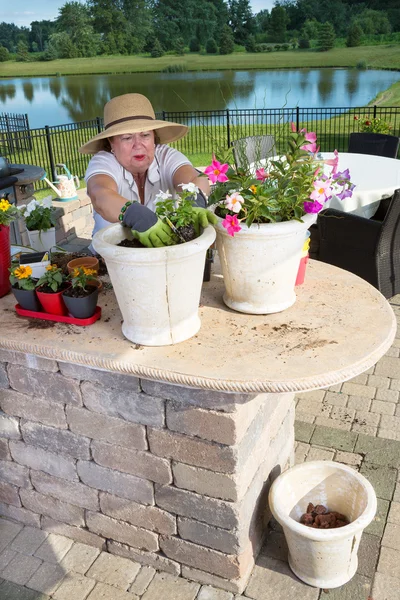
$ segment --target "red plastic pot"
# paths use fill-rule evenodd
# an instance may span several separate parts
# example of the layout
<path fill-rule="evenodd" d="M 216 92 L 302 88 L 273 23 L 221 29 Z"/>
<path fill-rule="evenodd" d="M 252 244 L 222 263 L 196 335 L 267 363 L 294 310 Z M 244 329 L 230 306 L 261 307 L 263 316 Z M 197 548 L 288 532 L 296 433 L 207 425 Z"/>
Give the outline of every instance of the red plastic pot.
<path fill-rule="evenodd" d="M 11 265 L 10 243 L 9 230 L 9 226 L 0 225 L 0 297 L 2 297 L 8 293 L 11 289 L 11 285 L 9 279 L 9 269 Z"/>
<path fill-rule="evenodd" d="M 68 311 L 63 300 L 62 294 L 66 288 L 54 293 L 46 293 L 41 291 L 42 285 L 37 290 L 37 295 L 40 302 L 45 312 L 56 315 L 66 316 L 68 313 Z"/>

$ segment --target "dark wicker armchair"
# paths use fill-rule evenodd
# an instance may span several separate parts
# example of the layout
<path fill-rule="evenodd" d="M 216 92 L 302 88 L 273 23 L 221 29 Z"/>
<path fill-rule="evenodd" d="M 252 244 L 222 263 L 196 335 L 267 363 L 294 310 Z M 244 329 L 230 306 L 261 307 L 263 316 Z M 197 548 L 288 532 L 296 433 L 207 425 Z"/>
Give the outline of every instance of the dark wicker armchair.
<path fill-rule="evenodd" d="M 371 133 L 351 133 L 350 135 L 348 151 L 350 153 L 354 153 L 374 155 L 396 159 L 399 147 L 399 137 L 390 135 Z"/>
<path fill-rule="evenodd" d="M 241 138 L 232 142 L 233 151 L 234 157 L 237 167 L 245 167 L 254 162 L 276 155 L 276 146 L 275 137 L 272 135 L 259 135 Z"/>
<path fill-rule="evenodd" d="M 367 281 L 379 290 L 386 298 L 390 298 L 400 292 L 400 189 L 398 189 L 387 203 L 388 207 L 382 221 L 362 217 L 332 209 L 326 209 L 319 214 L 317 222 L 319 237 L 318 259 L 354 273 Z"/>

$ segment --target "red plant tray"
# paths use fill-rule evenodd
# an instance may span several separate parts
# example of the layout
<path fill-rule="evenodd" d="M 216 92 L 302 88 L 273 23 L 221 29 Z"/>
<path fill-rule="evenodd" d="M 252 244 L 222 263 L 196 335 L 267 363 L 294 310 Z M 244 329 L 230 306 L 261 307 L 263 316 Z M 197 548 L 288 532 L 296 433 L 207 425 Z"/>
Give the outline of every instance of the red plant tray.
<path fill-rule="evenodd" d="M 24 309 L 18 304 L 16 304 L 15 307 L 17 314 L 21 316 L 39 319 L 59 322 L 83 326 L 91 325 L 101 317 L 101 307 L 97 305 L 95 312 L 92 317 L 84 319 L 80 319 L 70 316 L 64 316 L 56 315 L 45 312 L 40 312 L 32 311 Z"/>

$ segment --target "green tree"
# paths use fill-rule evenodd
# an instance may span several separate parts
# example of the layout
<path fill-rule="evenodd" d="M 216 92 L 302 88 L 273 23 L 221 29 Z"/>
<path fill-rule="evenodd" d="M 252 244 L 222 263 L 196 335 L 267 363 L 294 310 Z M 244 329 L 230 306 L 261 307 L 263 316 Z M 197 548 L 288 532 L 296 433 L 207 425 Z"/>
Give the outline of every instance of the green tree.
<path fill-rule="evenodd" d="M 151 51 L 151 57 L 156 58 L 160 57 L 164 55 L 164 51 L 161 45 L 159 40 L 156 38 L 155 37 Z"/>
<path fill-rule="evenodd" d="M 36 43 L 40 51 L 45 51 L 45 44 L 48 42 L 50 35 L 56 31 L 56 25 L 54 22 L 47 20 L 43 20 L 41 21 L 33 21 L 31 24 L 31 28 L 29 36 L 29 40 L 32 48 L 33 48 L 33 43 Z"/>
<path fill-rule="evenodd" d="M 358 46 L 360 45 L 363 32 L 361 28 L 358 24 L 357 22 L 350 24 L 346 41 L 346 46 L 349 47 L 353 47 Z"/>
<path fill-rule="evenodd" d="M 3 46 L 0 46 L 0 62 L 4 62 L 10 59 L 9 53 L 8 49 Z"/>
<path fill-rule="evenodd" d="M 254 35 L 250 34 L 247 39 L 245 47 L 247 52 L 253 53 L 257 51 L 256 45 L 256 41 Z"/>
<path fill-rule="evenodd" d="M 182 56 L 183 54 L 184 56 L 185 46 L 184 41 L 182 37 L 177 37 L 174 43 L 174 49 L 176 53 L 177 54 Z"/>
<path fill-rule="evenodd" d="M 192 37 L 189 43 L 189 48 L 191 52 L 199 52 L 200 50 L 200 45 L 199 41 L 197 37 Z"/>
<path fill-rule="evenodd" d="M 377 10 L 373 10 L 365 9 L 355 18 L 355 22 L 359 25 L 364 34 L 370 35 L 379 34 L 385 34 L 390 33 L 391 29 L 391 25 L 387 16 L 384 11 Z"/>
<path fill-rule="evenodd" d="M 274 42 L 280 42 L 282 43 L 286 41 L 286 37 L 287 25 L 289 20 L 286 11 L 284 7 L 278 5 L 272 8 L 270 16 L 268 32 L 269 32 L 269 41 Z"/>
<path fill-rule="evenodd" d="M 234 39 L 237 44 L 245 45 L 248 36 L 256 31 L 256 23 L 253 16 L 249 0 L 228 0 L 229 12 L 229 24 L 233 32 Z"/>
<path fill-rule="evenodd" d="M 30 61 L 30 57 L 28 51 L 28 47 L 26 43 L 22 41 L 19 41 L 17 45 L 17 53 L 16 60 L 20 62 L 28 62 Z"/>
<path fill-rule="evenodd" d="M 51 35 L 49 41 L 48 47 L 48 51 L 51 56 L 55 54 L 57 58 L 77 58 L 77 51 L 70 37 L 67 32 L 62 32 L 60 33 L 56 33 Z"/>
<path fill-rule="evenodd" d="M 220 54 L 228 54 L 233 53 L 234 49 L 234 40 L 231 28 L 227 25 L 224 25 L 219 40 L 219 50 Z"/>
<path fill-rule="evenodd" d="M 68 50 L 68 54 L 74 54 L 78 57 L 88 57 L 96 55 L 100 46 L 100 39 L 99 35 L 95 34 L 92 24 L 88 8 L 84 5 L 77 1 L 71 1 L 65 3 L 59 10 L 59 16 L 57 20 L 57 29 L 60 34 L 67 34 L 74 48 L 74 52 Z"/>
<path fill-rule="evenodd" d="M 214 54 L 218 53 L 218 47 L 214 38 L 209 38 L 206 43 L 206 52 L 209 54 Z"/>
<path fill-rule="evenodd" d="M 268 30 L 270 18 L 270 14 L 268 10 L 264 9 L 260 11 L 255 15 L 255 23 L 256 31 L 262 33 L 266 33 Z"/>
<path fill-rule="evenodd" d="M 93 27 L 95 33 L 99 35 L 102 41 L 101 48 L 104 53 L 110 54 L 127 53 L 127 40 L 128 22 L 121 8 L 120 0 L 87 0 L 87 6 Z"/>
<path fill-rule="evenodd" d="M 317 49 L 320 51 L 328 51 L 334 47 L 335 39 L 335 32 L 334 28 L 332 24 L 327 22 L 320 25 L 317 41 Z"/>

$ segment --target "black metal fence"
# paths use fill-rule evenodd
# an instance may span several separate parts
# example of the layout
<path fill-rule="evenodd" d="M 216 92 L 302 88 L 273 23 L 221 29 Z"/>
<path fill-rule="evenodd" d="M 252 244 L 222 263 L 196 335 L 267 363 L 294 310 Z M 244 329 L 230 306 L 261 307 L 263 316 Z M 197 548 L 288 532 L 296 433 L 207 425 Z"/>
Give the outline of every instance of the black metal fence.
<path fill-rule="evenodd" d="M 8 151 L 13 152 L 17 152 L 21 150 L 31 151 L 29 131 L 29 120 L 27 114 L 20 114 L 0 113 L 0 155 L 4 155 Z"/>
<path fill-rule="evenodd" d="M 275 109 L 231 109 L 212 111 L 168 112 L 157 113 L 156 118 L 181 123 L 190 127 L 189 134 L 171 145 L 186 154 L 196 166 L 210 164 L 212 153 L 221 148 L 228 148 L 234 140 L 251 135 L 274 134 L 277 140 L 277 152 L 284 150 L 286 144 L 289 122 L 294 122 L 297 128 L 304 127 L 309 131 L 316 132 L 321 151 L 347 151 L 349 134 L 360 129 L 360 124 L 364 118 L 380 118 L 390 124 L 392 135 L 400 135 L 400 107 L 384 107 L 375 106 L 356 108 L 302 108 L 298 107 Z M 55 178 L 56 163 L 65 163 L 73 174 L 83 178 L 90 156 L 79 154 L 78 148 L 93 136 L 103 130 L 103 119 L 99 117 L 91 120 L 70 124 L 55 126 L 46 126 L 40 129 L 29 129 L 27 114 L 25 121 L 25 129 L 10 129 L 11 122 L 0 115 L 0 154 L 6 157 L 12 163 L 40 165 L 45 169 L 49 177 Z"/>

